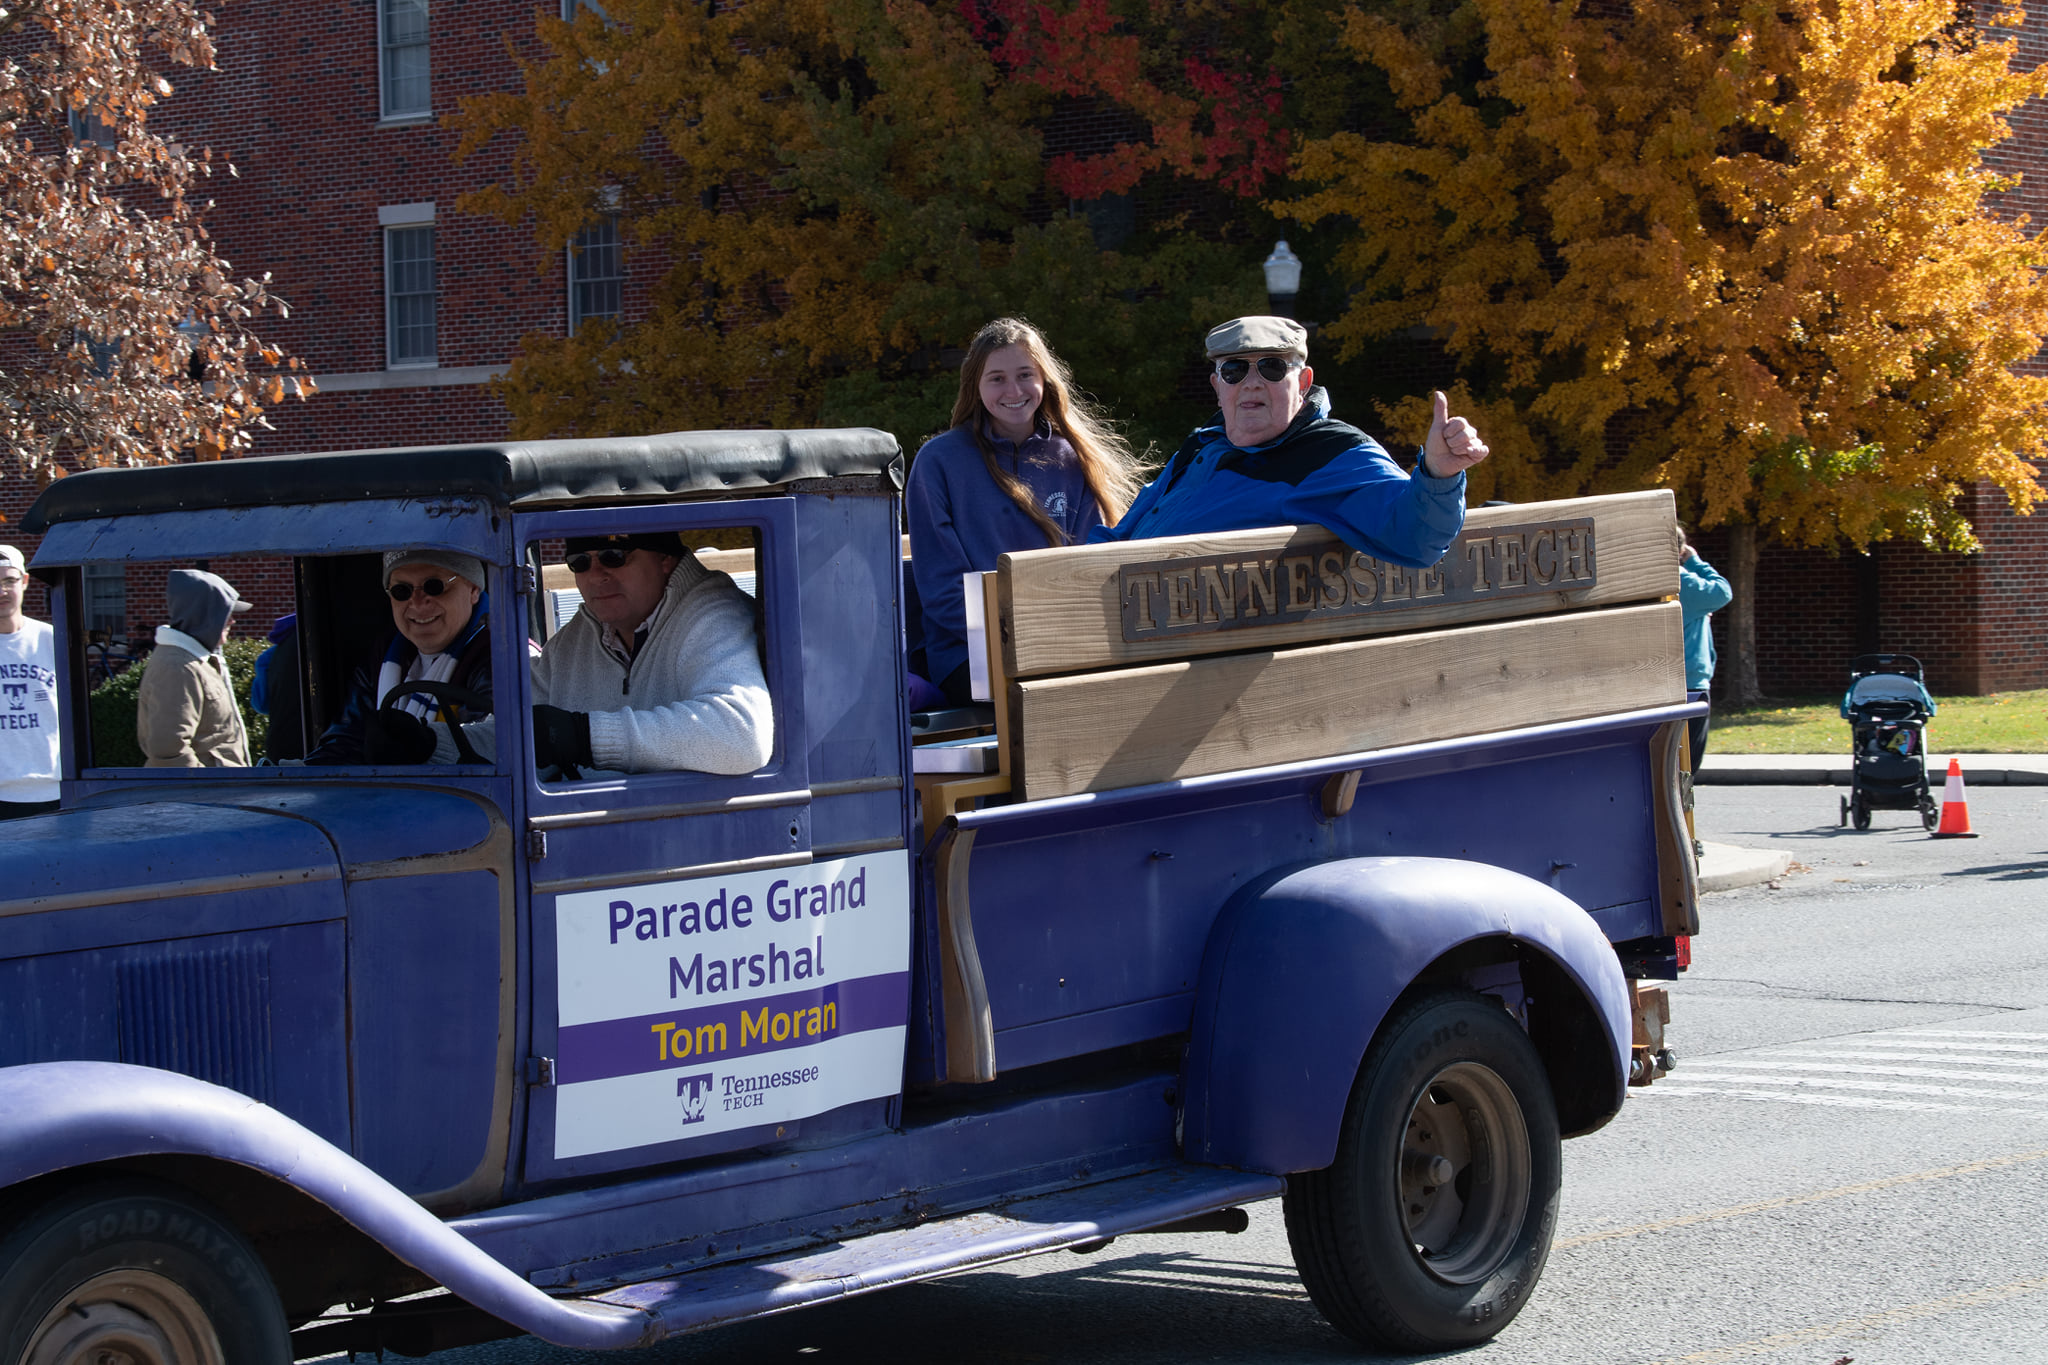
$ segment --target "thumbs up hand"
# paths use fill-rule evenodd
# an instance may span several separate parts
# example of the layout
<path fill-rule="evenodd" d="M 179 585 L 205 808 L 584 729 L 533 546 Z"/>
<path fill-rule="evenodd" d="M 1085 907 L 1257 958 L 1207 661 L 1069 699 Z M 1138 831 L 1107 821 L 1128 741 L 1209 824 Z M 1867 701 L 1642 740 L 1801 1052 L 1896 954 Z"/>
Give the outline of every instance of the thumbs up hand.
<path fill-rule="evenodd" d="M 1433 477 L 1448 478 L 1483 461 L 1490 452 L 1473 425 L 1466 418 L 1450 416 L 1448 398 L 1438 390 L 1434 395 L 1434 412 L 1424 447 L 1423 469 Z"/>

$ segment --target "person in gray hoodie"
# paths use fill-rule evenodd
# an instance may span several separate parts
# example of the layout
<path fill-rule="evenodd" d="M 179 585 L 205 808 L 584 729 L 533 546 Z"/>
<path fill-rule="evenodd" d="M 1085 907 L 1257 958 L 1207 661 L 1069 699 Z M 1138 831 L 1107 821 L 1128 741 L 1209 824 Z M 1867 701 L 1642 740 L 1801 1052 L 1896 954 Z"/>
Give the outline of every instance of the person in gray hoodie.
<path fill-rule="evenodd" d="M 138 693 L 137 736 L 149 767 L 249 766 L 248 737 L 234 697 L 222 649 L 233 614 L 252 609 L 229 583 L 210 572 L 180 569 L 169 572 L 166 591 L 168 622 L 158 628 Z"/>

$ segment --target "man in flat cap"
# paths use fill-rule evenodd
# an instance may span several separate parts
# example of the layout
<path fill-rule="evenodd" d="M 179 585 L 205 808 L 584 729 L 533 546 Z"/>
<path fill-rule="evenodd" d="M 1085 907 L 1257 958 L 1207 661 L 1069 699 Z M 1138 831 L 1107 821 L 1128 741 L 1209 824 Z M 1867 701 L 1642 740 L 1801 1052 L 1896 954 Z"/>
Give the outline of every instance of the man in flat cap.
<path fill-rule="evenodd" d="M 704 568 L 673 531 L 569 538 L 565 558 L 583 602 L 578 612 L 547 644 L 531 668 L 536 767 L 589 777 L 642 772 L 688 770 L 737 775 L 760 769 L 773 754 L 773 713 L 759 652 L 753 603 L 726 574 Z M 479 749 L 495 750 L 489 726 L 472 726 L 466 732 Z M 436 761 L 453 757 L 451 737 L 442 733 Z"/>
<path fill-rule="evenodd" d="M 1403 471 L 1369 435 L 1332 417 L 1327 392 L 1313 383 L 1304 326 L 1286 317 L 1254 316 L 1230 320 L 1209 332 L 1205 344 L 1220 412 L 1188 438 L 1115 527 L 1096 527 L 1090 541 L 1125 540 L 1303 523 L 1323 525 L 1354 548 L 1414 568 L 1437 562 L 1463 526 L 1466 470 L 1490 453 L 1469 421 L 1449 415 L 1446 396 L 1436 393 L 1434 418 L 1413 474 Z"/>
<path fill-rule="evenodd" d="M 305 759 L 311 765 L 368 763 L 403 764 L 427 762 L 433 756 L 437 738 L 428 721 L 463 723 L 490 714 L 492 677 L 484 566 L 478 558 L 449 550 L 422 548 L 389 551 L 383 556 L 382 573 L 396 632 L 378 656 L 355 669 L 343 711 Z M 468 703 L 404 690 L 406 683 L 422 682 L 449 684 L 471 694 Z M 446 762 L 456 762 L 459 755 L 452 746 Z"/>

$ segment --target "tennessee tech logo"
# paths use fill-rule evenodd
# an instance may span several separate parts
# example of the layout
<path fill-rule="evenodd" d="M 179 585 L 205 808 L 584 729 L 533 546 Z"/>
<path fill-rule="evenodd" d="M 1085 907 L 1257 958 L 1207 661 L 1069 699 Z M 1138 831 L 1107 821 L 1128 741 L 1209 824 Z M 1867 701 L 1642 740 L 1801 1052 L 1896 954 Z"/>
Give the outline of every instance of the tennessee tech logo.
<path fill-rule="evenodd" d="M 25 710 L 27 705 L 26 699 L 29 688 L 27 683 L 0 683 L 0 691 L 6 694 L 9 710 Z"/>
<path fill-rule="evenodd" d="M 705 1120 L 707 1099 L 714 1087 L 714 1073 L 707 1072 L 677 1078 L 677 1092 L 683 1111 L 682 1122 L 686 1125 L 701 1123 Z"/>

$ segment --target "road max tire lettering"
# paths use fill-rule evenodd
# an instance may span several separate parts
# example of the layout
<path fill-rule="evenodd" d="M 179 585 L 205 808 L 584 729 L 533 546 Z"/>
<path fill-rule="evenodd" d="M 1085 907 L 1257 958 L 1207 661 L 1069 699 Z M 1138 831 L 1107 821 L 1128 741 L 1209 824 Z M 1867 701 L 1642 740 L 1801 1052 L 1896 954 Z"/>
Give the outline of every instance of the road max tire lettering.
<path fill-rule="evenodd" d="M 1509 1281 L 1497 1300 L 1483 1300 L 1473 1305 L 1470 1310 L 1470 1321 L 1475 1324 L 1493 1319 L 1496 1314 L 1505 1315 L 1509 1312 L 1516 1300 L 1521 1297 L 1527 1287 L 1522 1281 L 1516 1279 Z"/>
<path fill-rule="evenodd" d="M 1411 1053 L 1413 1063 L 1420 1064 L 1433 1055 L 1436 1049 L 1450 1043 L 1468 1040 L 1470 1026 L 1462 1019 L 1450 1025 L 1440 1027 L 1418 1043 Z"/>
<path fill-rule="evenodd" d="M 77 1250 L 82 1253 L 117 1239 L 154 1238 L 160 1231 L 166 1240 L 186 1246 L 212 1263 L 233 1281 L 243 1284 L 255 1283 L 251 1267 L 226 1238 L 187 1213 L 174 1211 L 167 1220 L 161 1210 L 147 1207 L 139 1209 L 129 1208 L 123 1215 L 109 1212 L 76 1224 Z"/>

